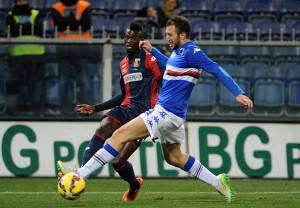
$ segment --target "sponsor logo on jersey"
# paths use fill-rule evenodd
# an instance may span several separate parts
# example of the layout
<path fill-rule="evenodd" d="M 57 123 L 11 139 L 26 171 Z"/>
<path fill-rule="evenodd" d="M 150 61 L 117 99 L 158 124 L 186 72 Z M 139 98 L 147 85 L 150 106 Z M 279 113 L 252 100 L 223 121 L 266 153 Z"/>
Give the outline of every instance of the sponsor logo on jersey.
<path fill-rule="evenodd" d="M 136 68 L 137 68 L 141 65 L 140 64 L 141 59 L 139 58 L 135 58 L 133 67 Z"/>
<path fill-rule="evenodd" d="M 194 48 L 194 54 L 201 51 L 201 49 L 199 48 Z"/>
<path fill-rule="evenodd" d="M 134 73 L 128 74 L 123 77 L 124 81 L 125 84 L 130 82 L 139 81 L 143 80 L 143 77 L 141 72 L 136 72 L 138 73 Z"/>

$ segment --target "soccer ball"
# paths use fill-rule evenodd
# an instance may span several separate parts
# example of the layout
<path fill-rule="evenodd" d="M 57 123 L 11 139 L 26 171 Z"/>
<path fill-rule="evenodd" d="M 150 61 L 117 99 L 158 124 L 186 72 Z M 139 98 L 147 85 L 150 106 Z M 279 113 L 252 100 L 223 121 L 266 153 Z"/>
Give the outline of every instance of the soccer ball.
<path fill-rule="evenodd" d="M 78 175 L 74 173 L 68 173 L 63 176 L 63 178 L 62 176 L 58 182 L 57 188 L 60 195 L 64 198 L 70 200 L 74 200 L 78 199 L 85 190 L 86 184 L 84 179 Z"/>

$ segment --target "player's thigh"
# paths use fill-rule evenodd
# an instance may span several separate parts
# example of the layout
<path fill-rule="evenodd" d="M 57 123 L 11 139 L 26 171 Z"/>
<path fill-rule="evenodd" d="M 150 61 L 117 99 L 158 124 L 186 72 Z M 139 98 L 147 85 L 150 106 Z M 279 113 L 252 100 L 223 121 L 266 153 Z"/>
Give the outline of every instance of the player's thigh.
<path fill-rule="evenodd" d="M 104 117 L 100 123 L 100 125 L 96 131 L 96 135 L 97 134 L 105 138 L 106 139 L 112 136 L 113 132 L 121 126 L 121 124 L 115 122 L 109 118 L 108 117 Z"/>
<path fill-rule="evenodd" d="M 129 122 L 125 124 L 115 131 L 112 136 L 109 142 L 111 144 L 116 147 L 117 147 L 121 144 L 123 148 L 123 146 L 126 142 L 133 141 L 137 140 L 141 138 L 145 138 L 149 136 L 149 133 L 147 128 L 143 120 L 140 116 L 138 116 Z"/>
<path fill-rule="evenodd" d="M 182 125 L 179 127 L 173 126 L 171 129 L 170 127 L 168 132 L 164 132 L 161 137 L 161 143 L 164 144 L 174 144 L 178 143 L 179 144 L 183 144 L 185 140 L 185 130 L 184 125 Z"/>

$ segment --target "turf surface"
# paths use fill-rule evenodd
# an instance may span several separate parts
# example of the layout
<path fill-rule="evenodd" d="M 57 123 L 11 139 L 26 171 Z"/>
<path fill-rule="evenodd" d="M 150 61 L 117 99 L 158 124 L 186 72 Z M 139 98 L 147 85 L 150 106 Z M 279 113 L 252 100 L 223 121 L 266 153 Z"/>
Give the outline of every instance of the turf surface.
<path fill-rule="evenodd" d="M 0 207 L 10 208 L 31 207 L 51 208 L 58 207 L 69 208 L 89 207 L 94 208 L 98 207 L 113 208 L 119 207 L 150 208 L 186 208 L 193 207 L 198 208 L 215 207 L 236 207 L 240 208 L 249 207 L 270 207 L 274 208 L 281 207 L 300 207 L 300 180 L 243 180 L 239 179 L 231 180 L 236 194 L 236 201 L 232 204 L 228 205 L 222 197 L 218 194 L 209 186 L 196 180 L 190 179 L 148 179 L 144 180 L 144 185 L 137 201 L 126 203 L 120 200 L 124 191 L 127 189 L 127 184 L 120 179 L 89 179 L 86 191 L 79 200 L 73 201 L 66 200 L 59 196 L 56 190 L 56 179 L 50 178 L 38 178 L 34 179 L 30 178 L 2 178 L 0 181 Z"/>

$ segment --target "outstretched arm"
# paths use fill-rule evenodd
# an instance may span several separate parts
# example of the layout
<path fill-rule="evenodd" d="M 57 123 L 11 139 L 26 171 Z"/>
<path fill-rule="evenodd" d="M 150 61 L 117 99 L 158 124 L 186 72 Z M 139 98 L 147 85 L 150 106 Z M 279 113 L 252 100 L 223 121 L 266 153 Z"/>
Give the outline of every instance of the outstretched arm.
<path fill-rule="evenodd" d="M 165 68 L 168 60 L 168 57 L 163 54 L 157 49 L 153 47 L 152 47 L 151 43 L 147 40 L 144 40 L 139 42 L 139 47 L 144 49 L 149 52 L 157 59 L 160 66 L 164 68 Z"/>
<path fill-rule="evenodd" d="M 238 102 L 249 108 L 252 108 L 253 106 L 252 100 L 245 95 L 244 96 L 245 93 L 240 87 L 224 69 L 216 63 L 206 56 L 206 55 L 203 51 L 199 50 L 194 50 L 194 52 L 189 54 L 188 56 L 188 60 L 191 67 L 200 68 L 212 74 L 228 88 L 235 97 L 237 101 Z"/>
<path fill-rule="evenodd" d="M 82 115 L 91 115 L 95 113 L 95 112 L 99 112 L 105 110 L 110 109 L 116 106 L 120 105 L 123 100 L 123 97 L 121 93 L 120 95 L 118 95 L 109 100 L 102 103 L 97 104 L 93 105 L 85 104 L 80 104 L 76 106 L 76 112 Z"/>
<path fill-rule="evenodd" d="M 95 112 L 99 112 L 105 110 L 110 109 L 112 108 L 120 105 L 124 99 L 125 95 L 125 91 L 123 79 L 121 77 L 120 81 L 120 85 L 122 93 L 105 102 L 93 105 L 85 104 L 80 104 L 76 106 L 76 112 L 82 115 L 91 115 L 95 113 Z"/>

